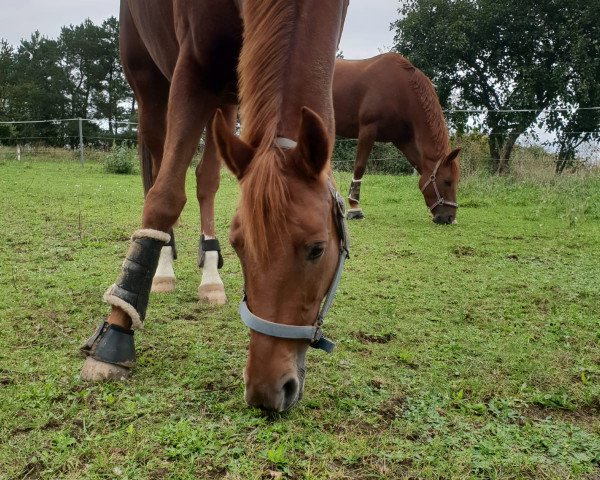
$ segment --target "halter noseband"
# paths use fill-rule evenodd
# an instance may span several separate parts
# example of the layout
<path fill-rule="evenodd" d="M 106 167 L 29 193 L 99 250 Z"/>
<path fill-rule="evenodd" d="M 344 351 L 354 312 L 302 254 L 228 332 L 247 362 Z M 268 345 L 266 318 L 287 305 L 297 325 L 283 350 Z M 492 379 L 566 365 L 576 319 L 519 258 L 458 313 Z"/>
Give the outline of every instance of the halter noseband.
<path fill-rule="evenodd" d="M 345 205 L 344 200 L 328 179 L 328 187 L 333 200 L 333 213 L 337 232 L 340 239 L 340 249 L 337 266 L 334 277 L 325 296 L 320 310 L 314 323 L 309 326 L 300 326 L 280 324 L 263 319 L 252 313 L 247 304 L 245 291 L 239 308 L 239 312 L 242 322 L 251 330 L 277 338 L 310 340 L 310 346 L 331 353 L 335 345 L 332 341 L 324 337 L 321 329 L 324 319 L 332 304 L 342 273 L 344 263 L 349 253 L 349 239 L 346 224 Z M 297 144 L 291 140 L 279 137 L 275 141 L 275 146 L 282 148 L 292 148 Z"/>
<path fill-rule="evenodd" d="M 436 200 L 429 208 L 428 206 L 430 212 L 433 213 L 433 210 L 438 206 L 443 205 L 447 205 L 458 209 L 458 204 L 447 200 L 440 194 L 437 184 L 436 177 L 438 170 L 441 164 L 445 159 L 443 156 L 436 164 L 432 173 L 429 178 L 425 183 L 420 189 L 422 194 L 430 184 L 432 184 L 436 195 Z"/>

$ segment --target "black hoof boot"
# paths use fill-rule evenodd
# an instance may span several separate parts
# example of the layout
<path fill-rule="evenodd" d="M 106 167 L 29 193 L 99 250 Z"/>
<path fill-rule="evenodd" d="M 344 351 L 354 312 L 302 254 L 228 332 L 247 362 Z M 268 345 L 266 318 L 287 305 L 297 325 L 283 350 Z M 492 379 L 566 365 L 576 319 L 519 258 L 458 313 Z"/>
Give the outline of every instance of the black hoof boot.
<path fill-rule="evenodd" d="M 135 363 L 135 352 L 133 331 L 114 325 L 103 322 L 81 348 L 82 353 L 87 357 L 80 374 L 81 379 L 87 381 L 116 380 L 122 380 L 128 378 L 130 369 Z"/>
<path fill-rule="evenodd" d="M 347 220 L 359 220 L 364 218 L 363 210 L 359 209 L 349 209 L 347 213 Z"/>

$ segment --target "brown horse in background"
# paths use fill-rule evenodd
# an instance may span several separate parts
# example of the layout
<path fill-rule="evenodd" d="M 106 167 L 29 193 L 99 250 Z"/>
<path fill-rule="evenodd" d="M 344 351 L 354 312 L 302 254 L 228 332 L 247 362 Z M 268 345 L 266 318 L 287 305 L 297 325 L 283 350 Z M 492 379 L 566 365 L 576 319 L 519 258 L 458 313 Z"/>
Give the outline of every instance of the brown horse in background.
<path fill-rule="evenodd" d="M 146 175 L 148 189 L 143 207 L 142 228 L 134 233 L 121 276 L 103 297 L 113 307 L 110 315 L 83 347 L 87 357 L 80 376 L 88 380 L 126 377 L 135 360 L 132 329 L 143 325 L 151 283 L 163 248 L 170 242 L 170 232 L 186 201 L 184 186 L 186 173 L 202 132 L 211 118 L 215 118 L 210 134 L 221 157 L 239 180 L 241 192 L 238 208 L 232 223 L 230 240 L 240 259 L 245 283 L 245 306 L 270 324 L 311 328 L 317 325 L 320 305 L 334 279 L 341 254 L 337 199 L 333 197 L 329 177 L 334 125 L 331 89 L 335 54 L 342 26 L 345 0 L 144 0 L 121 0 L 120 47 L 125 73 L 139 103 L 139 141 L 145 163 L 151 162 L 151 175 Z M 311 341 L 282 338 L 252 331 L 246 367 L 244 371 L 245 397 L 249 404 L 272 410 L 283 411 L 298 401 L 303 391 L 305 355 Z M 239 101 L 243 128 L 241 138 L 235 137 L 227 123 L 228 106 Z M 201 166 L 198 170 L 198 199 L 217 188 Z"/>
<path fill-rule="evenodd" d="M 435 223 L 452 224 L 456 215 L 456 191 L 459 175 L 457 157 L 460 149 L 449 150 L 448 132 L 437 96 L 429 79 L 405 58 L 395 53 L 386 53 L 369 59 L 361 60 L 336 60 L 334 76 L 333 91 L 336 131 L 337 136 L 358 140 L 353 178 L 348 197 L 350 207 L 348 219 L 364 218 L 359 205 L 360 187 L 370 153 L 376 141 L 393 143 L 406 157 L 420 175 L 419 186 Z"/>
<path fill-rule="evenodd" d="M 360 184 L 374 141 L 392 142 L 401 150 L 421 175 L 419 185 L 436 223 L 453 223 L 456 213 L 455 198 L 459 172 L 457 157 L 459 149 L 449 152 L 447 127 L 436 94 L 428 78 L 399 54 L 389 53 L 365 60 L 336 60 L 333 87 L 336 135 L 359 139 L 353 179 L 349 195 L 349 219 L 364 217 L 359 205 Z M 201 234 L 214 238 L 214 200 L 220 181 L 220 163 L 211 133 L 208 130 L 202 159 L 197 168 L 198 199 L 200 206 Z M 224 286 L 218 272 L 218 258 L 215 252 L 203 252 L 199 249 L 199 257 L 206 256 L 202 266 L 202 281 L 198 291 L 199 300 L 220 305 L 226 301 Z M 172 265 L 172 258 L 170 254 L 161 260 L 152 291 L 170 291 L 174 288 L 175 276 Z M 230 129 L 234 130 L 237 118 L 235 105 L 227 105 L 226 117 Z"/>

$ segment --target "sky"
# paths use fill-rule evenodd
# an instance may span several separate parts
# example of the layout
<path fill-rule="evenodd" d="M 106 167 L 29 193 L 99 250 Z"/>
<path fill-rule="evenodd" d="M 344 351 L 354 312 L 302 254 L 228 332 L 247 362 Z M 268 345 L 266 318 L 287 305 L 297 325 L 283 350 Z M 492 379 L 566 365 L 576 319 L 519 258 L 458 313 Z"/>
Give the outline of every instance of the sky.
<path fill-rule="evenodd" d="M 0 28 L 0 37 L 17 46 L 22 38 L 28 38 L 33 31 L 38 30 L 44 35 L 51 38 L 57 37 L 63 25 L 78 24 L 88 17 L 95 23 L 99 23 L 104 19 L 112 15 L 118 16 L 119 0 L 0 0 L 2 15 L 2 22 Z M 389 29 L 390 23 L 398 18 L 399 0 L 351 0 L 340 46 L 345 58 L 352 59 L 368 58 L 390 49 L 393 43 L 393 33 Z"/>

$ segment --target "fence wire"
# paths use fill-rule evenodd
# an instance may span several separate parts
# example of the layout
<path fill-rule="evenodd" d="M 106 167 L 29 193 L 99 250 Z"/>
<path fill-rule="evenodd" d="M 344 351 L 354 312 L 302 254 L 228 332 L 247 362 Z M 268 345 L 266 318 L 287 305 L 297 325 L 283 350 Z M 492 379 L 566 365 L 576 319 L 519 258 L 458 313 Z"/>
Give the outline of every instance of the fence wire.
<path fill-rule="evenodd" d="M 119 120 L 66 118 L 61 119 L 0 121 L 0 160 L 67 159 L 86 161 L 101 161 L 104 153 L 118 147 L 136 148 L 137 144 L 137 123 Z M 561 159 L 556 135 L 535 127 L 520 136 L 511 155 L 511 163 L 519 163 L 537 168 L 542 165 L 553 169 Z M 490 138 L 506 136 L 509 131 L 488 133 L 473 131 L 460 135 L 450 131 L 452 146 L 461 146 L 461 167 L 464 173 L 485 169 L 490 163 L 489 144 Z M 393 144 L 375 143 L 368 162 L 367 171 L 396 174 L 410 174 L 415 171 L 403 154 Z M 564 135 L 585 135 L 590 139 L 577 146 L 576 155 L 569 160 L 571 168 L 589 165 L 600 166 L 600 124 L 596 130 L 560 132 Z M 357 140 L 337 137 L 334 148 L 332 162 L 334 169 L 342 171 L 353 171 Z M 547 110 L 496 110 L 492 112 L 508 114 L 528 112 L 549 113 L 553 112 L 572 113 L 572 108 Z M 492 111 L 473 109 L 456 109 L 444 111 L 449 117 L 454 113 L 487 114 Z M 580 108 L 580 110 L 600 110 L 600 107 Z M 203 139 L 199 147 L 200 154 L 203 147 Z"/>

